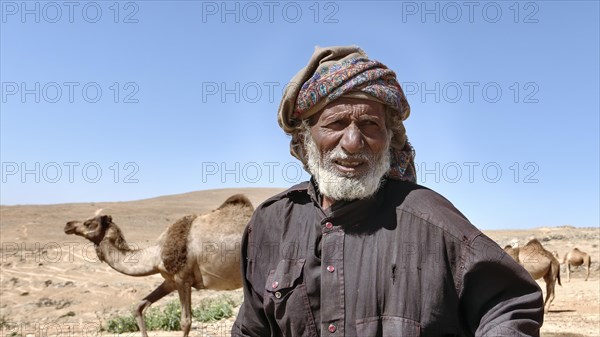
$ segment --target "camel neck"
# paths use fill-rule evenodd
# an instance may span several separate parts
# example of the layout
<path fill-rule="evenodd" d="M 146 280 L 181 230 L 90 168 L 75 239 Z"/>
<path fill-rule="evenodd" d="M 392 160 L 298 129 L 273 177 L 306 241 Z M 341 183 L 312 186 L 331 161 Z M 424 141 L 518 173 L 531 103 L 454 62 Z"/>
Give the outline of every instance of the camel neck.
<path fill-rule="evenodd" d="M 160 263 L 160 249 L 156 245 L 141 249 L 132 247 L 121 237 L 112 237 L 108 235 L 96 246 L 96 252 L 100 261 L 105 262 L 112 268 L 121 273 L 133 276 L 143 276 L 155 274 L 159 272 L 158 267 Z"/>

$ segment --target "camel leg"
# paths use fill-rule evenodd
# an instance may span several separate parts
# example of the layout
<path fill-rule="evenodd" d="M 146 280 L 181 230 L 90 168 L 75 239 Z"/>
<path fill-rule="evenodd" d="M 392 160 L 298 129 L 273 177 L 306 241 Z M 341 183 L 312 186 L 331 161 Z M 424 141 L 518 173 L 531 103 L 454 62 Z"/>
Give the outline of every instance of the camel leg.
<path fill-rule="evenodd" d="M 590 266 L 588 266 L 590 265 L 586 266 L 586 276 L 585 281 L 587 281 L 589 276 L 590 270 Z"/>
<path fill-rule="evenodd" d="M 546 284 L 546 297 L 544 305 L 544 313 L 548 313 L 551 304 L 554 299 L 555 295 L 554 293 L 555 291 L 555 285 L 556 279 L 551 273 L 551 269 L 548 274 L 544 276 L 544 280 Z"/>
<path fill-rule="evenodd" d="M 590 271 L 591 262 L 591 258 L 588 254 L 585 258 L 584 256 L 584 263 L 586 267 L 586 276 L 585 281 L 587 281 L 589 277 Z"/>
<path fill-rule="evenodd" d="M 191 327 L 191 284 L 186 282 L 178 286 L 178 292 L 181 304 L 181 328 L 183 333 L 183 337 L 187 337 L 190 331 Z"/>
<path fill-rule="evenodd" d="M 170 293 L 174 290 L 172 283 L 168 283 L 165 280 L 163 283 L 142 300 L 136 307 L 134 311 L 135 318 L 141 333 L 143 337 L 148 337 L 143 316 L 144 311 L 153 303 L 157 301 Z"/>

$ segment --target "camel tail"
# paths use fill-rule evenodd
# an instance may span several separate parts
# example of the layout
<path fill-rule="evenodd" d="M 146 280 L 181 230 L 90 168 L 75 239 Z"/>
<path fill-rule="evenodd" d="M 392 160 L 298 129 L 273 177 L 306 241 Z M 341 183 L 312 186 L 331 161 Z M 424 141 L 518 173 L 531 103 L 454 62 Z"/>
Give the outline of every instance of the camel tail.
<path fill-rule="evenodd" d="M 222 209 L 229 206 L 235 206 L 233 205 L 239 206 L 253 208 L 252 204 L 248 198 L 243 194 L 236 194 L 231 196 L 222 203 L 218 208 L 218 209 Z"/>
<path fill-rule="evenodd" d="M 562 286 L 560 278 L 560 266 L 559 264 L 557 276 L 557 280 L 559 285 Z M 567 267 L 568 269 L 568 264 Z"/>

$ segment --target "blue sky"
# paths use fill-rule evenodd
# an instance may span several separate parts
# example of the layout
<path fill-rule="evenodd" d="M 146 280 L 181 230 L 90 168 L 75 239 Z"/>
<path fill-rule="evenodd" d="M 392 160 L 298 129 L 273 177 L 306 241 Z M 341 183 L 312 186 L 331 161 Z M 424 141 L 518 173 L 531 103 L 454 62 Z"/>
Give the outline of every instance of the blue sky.
<path fill-rule="evenodd" d="M 461 2 L 381 1 L 270 1 L 266 2 L 178 1 L 99 1 L 85 2 L 1 1 L 0 74 L 2 84 L 1 111 L 1 205 L 132 200 L 198 190 L 231 187 L 288 187 L 309 177 L 289 154 L 288 139 L 277 126 L 276 113 L 284 85 L 306 64 L 315 46 L 357 44 L 373 57 L 395 70 L 411 105 L 412 113 L 405 126 L 417 154 L 418 182 L 445 195 L 479 228 L 527 228 L 550 225 L 599 226 L 599 5 L 598 1 Z"/>

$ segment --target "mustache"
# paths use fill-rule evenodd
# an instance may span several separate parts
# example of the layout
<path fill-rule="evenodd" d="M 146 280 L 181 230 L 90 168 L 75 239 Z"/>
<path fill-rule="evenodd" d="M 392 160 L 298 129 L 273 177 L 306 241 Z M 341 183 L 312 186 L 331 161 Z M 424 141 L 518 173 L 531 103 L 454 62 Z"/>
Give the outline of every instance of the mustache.
<path fill-rule="evenodd" d="M 330 151 L 325 154 L 324 159 L 331 161 L 338 160 L 362 161 L 370 161 L 374 158 L 373 154 L 365 152 L 358 153 L 354 154 L 349 154 L 345 152 L 342 148 L 338 146 L 334 149 Z"/>

